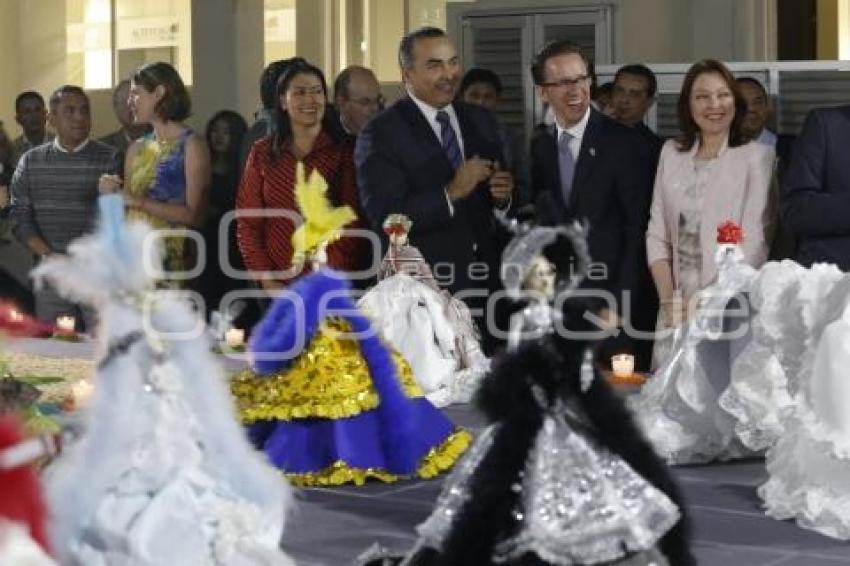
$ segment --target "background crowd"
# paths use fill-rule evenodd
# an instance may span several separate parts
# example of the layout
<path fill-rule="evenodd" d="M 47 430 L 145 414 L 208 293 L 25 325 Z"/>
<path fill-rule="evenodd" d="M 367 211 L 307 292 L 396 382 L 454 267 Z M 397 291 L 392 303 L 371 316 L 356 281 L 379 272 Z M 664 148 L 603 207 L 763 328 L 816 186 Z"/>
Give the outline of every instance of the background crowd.
<path fill-rule="evenodd" d="M 369 266 L 376 265 L 387 242 L 382 226 L 388 214 L 403 213 L 413 221 L 409 241 L 420 249 L 440 285 L 468 303 L 481 327 L 487 352 L 497 347 L 497 333 L 484 321 L 488 297 L 500 287 L 501 219 L 533 215 L 544 224 L 584 221 L 594 267 L 586 284 L 599 325 L 611 332 L 610 348 L 633 350 L 643 370 L 652 365 L 654 329 L 679 326 L 699 305 L 693 298 L 716 277 L 713 258 L 717 224 L 731 219 L 743 227 L 745 260 L 757 268 L 769 259 L 792 258 L 807 266 L 819 261 L 850 267 L 850 171 L 835 150 L 850 133 L 850 107 L 816 110 L 808 117 L 799 140 L 769 131 L 770 96 L 756 79 L 735 76 L 718 60 L 698 60 L 688 71 L 678 99 L 679 136 L 662 140 L 644 122 L 658 91 L 654 73 L 642 63 L 622 66 L 611 83 L 597 86 L 587 56 L 575 44 L 557 40 L 538 53 L 529 68 L 539 99 L 549 110 L 528 144 L 495 117 L 503 89 L 499 76 L 485 68 L 464 69 L 453 42 L 442 30 L 422 27 L 401 39 L 398 55 L 405 95 L 386 108 L 375 75 L 368 68 L 349 66 L 334 79 L 332 93 L 320 68 L 298 57 L 269 64 L 260 78 L 261 109 L 251 127 L 236 113 L 225 109 L 211 117 L 204 132 L 193 132 L 184 122 L 191 114 L 190 97 L 178 73 L 168 63 L 145 64 L 114 89 L 114 109 L 122 129 L 99 140 L 90 139 L 91 117 L 87 94 L 77 86 L 61 85 L 45 99 L 37 91 L 22 92 L 14 102 L 21 134 L 13 140 L 0 128 L 0 202 L 4 207 L 0 245 L 2 294 L 46 320 L 74 311 L 81 326 L 93 324 L 87 311 L 60 299 L 48 288 L 31 291 L 25 274 L 46 255 L 65 252 L 72 239 L 92 231 L 98 193 L 122 191 L 131 217 L 142 218 L 163 231 L 167 259 L 161 285 L 196 290 L 204 299 L 207 311 L 219 310 L 226 292 L 255 287 L 273 294 L 310 269 L 293 261 L 290 237 L 300 220 L 293 192 L 297 162 L 323 174 L 335 205 L 350 205 L 359 215 L 348 234 L 328 248 L 329 266 L 353 274 L 358 287 L 370 286 Z M 251 302 L 243 326 L 255 319 L 261 307 Z"/>

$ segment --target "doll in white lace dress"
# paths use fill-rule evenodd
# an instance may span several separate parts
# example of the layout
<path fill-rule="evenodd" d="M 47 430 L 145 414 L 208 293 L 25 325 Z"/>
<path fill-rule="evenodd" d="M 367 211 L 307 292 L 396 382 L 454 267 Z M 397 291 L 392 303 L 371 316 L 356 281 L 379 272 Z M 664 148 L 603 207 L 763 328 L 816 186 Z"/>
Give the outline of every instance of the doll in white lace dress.
<path fill-rule="evenodd" d="M 395 214 L 388 216 L 384 225 L 390 244 L 378 273 L 379 283 L 362 297 L 357 305 L 371 316 L 382 334 L 410 363 L 416 380 L 430 401 L 438 406 L 468 402 L 490 364 L 481 349 L 478 335 L 470 313 L 465 304 L 440 288 L 429 266 L 418 249 L 408 243 L 408 236 L 412 223 L 405 215 Z"/>

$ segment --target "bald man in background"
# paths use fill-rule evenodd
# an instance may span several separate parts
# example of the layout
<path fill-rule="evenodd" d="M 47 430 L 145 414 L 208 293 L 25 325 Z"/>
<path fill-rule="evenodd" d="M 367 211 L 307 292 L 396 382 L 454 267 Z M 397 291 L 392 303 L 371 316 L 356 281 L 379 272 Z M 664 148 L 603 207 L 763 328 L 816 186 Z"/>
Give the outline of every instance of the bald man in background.
<path fill-rule="evenodd" d="M 128 103 L 130 84 L 128 79 L 121 80 L 113 91 L 112 101 L 114 113 L 121 126 L 118 130 L 99 139 L 103 143 L 115 149 L 119 156 L 119 175 L 123 176 L 123 159 L 130 144 L 137 139 L 147 133 L 150 129 L 147 124 L 134 124 L 133 116 Z"/>
<path fill-rule="evenodd" d="M 355 64 L 344 69 L 337 77 L 334 83 L 334 95 L 335 105 L 340 117 L 340 121 L 346 133 L 353 137 L 357 136 L 373 116 L 383 109 L 383 99 L 378 81 L 374 74 L 370 69 Z"/>

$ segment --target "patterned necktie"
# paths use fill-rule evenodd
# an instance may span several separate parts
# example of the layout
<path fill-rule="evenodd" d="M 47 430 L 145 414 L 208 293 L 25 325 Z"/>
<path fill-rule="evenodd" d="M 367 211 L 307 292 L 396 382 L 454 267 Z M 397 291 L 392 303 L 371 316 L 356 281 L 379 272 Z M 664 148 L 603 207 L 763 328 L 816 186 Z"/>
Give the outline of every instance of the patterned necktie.
<path fill-rule="evenodd" d="M 575 170 L 575 160 L 569 146 L 569 142 L 573 139 L 572 135 L 565 131 L 562 131 L 558 140 L 559 166 L 561 189 L 565 205 L 569 206 L 570 198 Z"/>
<path fill-rule="evenodd" d="M 441 126 L 441 143 L 443 150 L 452 166 L 455 171 L 459 168 L 463 160 L 459 144 L 454 129 L 451 124 L 449 114 L 444 110 L 439 110 L 436 117 Z"/>

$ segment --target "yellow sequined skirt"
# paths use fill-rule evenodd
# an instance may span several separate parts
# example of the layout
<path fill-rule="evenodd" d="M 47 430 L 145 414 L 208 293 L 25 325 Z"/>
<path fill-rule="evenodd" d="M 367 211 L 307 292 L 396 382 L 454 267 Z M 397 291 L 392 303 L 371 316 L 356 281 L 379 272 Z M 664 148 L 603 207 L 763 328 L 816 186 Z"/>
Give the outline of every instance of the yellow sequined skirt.
<path fill-rule="evenodd" d="M 301 486 L 330 486 L 351 483 L 359 485 L 371 478 L 389 483 L 413 475 L 422 478 L 430 478 L 452 467 L 471 442 L 470 434 L 456 427 L 426 399 L 415 381 L 409 364 L 396 351 L 392 354 L 400 384 L 409 401 L 405 406 L 411 437 L 405 447 L 415 447 L 411 453 L 418 465 L 411 475 L 391 472 L 384 438 L 393 426 L 377 416 L 380 400 L 358 342 L 345 334 L 349 329 L 348 323 L 332 317 L 324 322 L 305 349 L 285 370 L 273 375 L 262 377 L 245 370 L 232 379 L 231 388 L 241 420 L 248 426 L 248 435 L 293 484 Z"/>
<path fill-rule="evenodd" d="M 285 371 L 269 376 L 260 376 L 249 370 L 238 373 L 231 382 L 231 390 L 235 399 L 240 419 L 247 424 L 260 420 L 287 420 L 313 417 L 335 419 L 350 417 L 378 406 L 378 395 L 374 388 L 367 364 L 361 354 L 358 342 L 343 335 L 349 330 L 347 324 L 333 317 L 323 323 L 303 353 Z M 423 393 L 415 381 L 409 363 L 394 350 L 392 354 L 401 384 L 408 397 L 421 397 Z"/>

